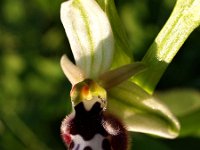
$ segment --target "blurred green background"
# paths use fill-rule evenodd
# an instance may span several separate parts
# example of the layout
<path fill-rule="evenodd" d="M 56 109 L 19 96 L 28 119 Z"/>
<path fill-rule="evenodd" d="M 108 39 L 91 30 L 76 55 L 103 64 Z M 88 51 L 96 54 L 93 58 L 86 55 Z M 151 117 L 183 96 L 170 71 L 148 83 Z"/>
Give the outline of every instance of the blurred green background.
<path fill-rule="evenodd" d="M 59 11 L 62 0 L 1 0 L 0 3 L 0 150 L 64 150 L 65 148 L 60 137 L 60 124 L 65 115 L 69 113 L 71 109 L 69 98 L 70 84 L 63 74 L 59 65 L 59 61 L 62 54 L 65 53 L 73 59 L 70 50 L 68 41 L 61 23 Z M 115 0 L 119 12 L 129 37 L 131 48 L 134 52 L 136 60 L 140 60 L 168 18 L 175 4 L 175 0 Z M 188 88 L 196 91 L 196 99 L 200 99 L 199 91 L 200 89 L 200 49 L 200 30 L 198 29 L 193 32 L 169 67 L 158 85 L 157 90 L 162 93 L 167 90 L 178 88 Z M 130 133 L 133 138 L 132 143 L 133 150 L 175 150 L 200 149 L 200 106 L 190 118 L 185 117 L 181 122 L 189 131 L 174 140 L 162 139 L 139 133 Z M 191 101 L 189 96 L 188 101 Z"/>

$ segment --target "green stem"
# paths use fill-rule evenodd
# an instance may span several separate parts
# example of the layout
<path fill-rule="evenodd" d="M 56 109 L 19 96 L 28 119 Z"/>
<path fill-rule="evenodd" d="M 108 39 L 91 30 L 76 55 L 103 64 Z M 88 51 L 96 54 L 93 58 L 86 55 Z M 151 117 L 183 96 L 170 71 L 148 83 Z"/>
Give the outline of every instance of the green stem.
<path fill-rule="evenodd" d="M 162 76 L 164 72 L 178 51 L 191 33 L 192 31 L 200 25 L 200 0 L 177 0 L 177 2 L 172 13 L 170 17 L 163 28 L 160 32 L 147 52 L 142 61 L 143 62 L 148 65 L 148 69 L 140 74 L 134 78 L 133 79 L 134 82 L 140 86 L 149 93 L 152 94 L 158 82 Z"/>

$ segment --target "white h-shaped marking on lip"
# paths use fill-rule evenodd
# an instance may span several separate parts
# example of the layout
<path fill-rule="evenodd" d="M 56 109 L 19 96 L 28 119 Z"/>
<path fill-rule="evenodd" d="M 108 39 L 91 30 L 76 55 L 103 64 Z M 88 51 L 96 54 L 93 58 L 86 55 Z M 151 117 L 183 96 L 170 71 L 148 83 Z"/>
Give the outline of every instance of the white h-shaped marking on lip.
<path fill-rule="evenodd" d="M 79 146 L 79 148 L 78 146 L 79 150 L 83 150 L 84 148 L 88 146 L 95 150 L 103 150 L 102 147 L 103 139 L 104 141 L 105 137 L 99 134 L 97 134 L 91 139 L 92 140 L 86 141 L 79 135 L 72 135 L 72 139 L 75 145 L 73 149 L 71 150 L 75 150 L 77 149 L 77 145 Z"/>

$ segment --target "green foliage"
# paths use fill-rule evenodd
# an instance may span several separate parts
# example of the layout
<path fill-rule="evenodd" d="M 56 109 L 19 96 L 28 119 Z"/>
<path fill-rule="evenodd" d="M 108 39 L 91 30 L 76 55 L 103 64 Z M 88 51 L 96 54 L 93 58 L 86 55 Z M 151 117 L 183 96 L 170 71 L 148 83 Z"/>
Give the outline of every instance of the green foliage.
<path fill-rule="evenodd" d="M 70 113 L 71 107 L 69 99 L 70 84 L 64 76 L 59 65 L 59 61 L 61 54 L 66 53 L 71 56 L 69 45 L 64 30 L 60 21 L 60 16 L 59 12 L 60 8 L 61 0 L 32 0 L 28 1 L 20 0 L 1 0 L 0 6 L 0 68 L 0 150 L 7 150 L 17 149 L 22 150 L 33 150 L 40 149 L 47 150 L 54 149 L 58 150 L 65 149 L 59 134 L 60 132 L 60 123 L 66 114 Z M 200 62 L 199 58 L 200 54 L 199 47 L 200 49 L 199 37 L 200 33 L 197 28 L 186 42 L 170 65 L 158 86 L 157 91 L 170 89 L 175 87 L 180 88 L 185 87 L 195 89 L 198 91 L 188 90 L 169 91 L 171 96 L 164 96 L 169 94 L 167 90 L 166 93 L 158 94 L 159 98 L 168 105 L 180 120 L 182 128 L 180 137 L 175 140 L 168 140 L 156 139 L 147 135 L 132 133 L 133 141 L 132 146 L 134 150 L 156 149 L 160 150 L 185 149 L 199 149 L 200 133 L 199 127 L 200 123 L 200 104 L 199 100 L 200 78 L 200 73 L 199 68 Z M 130 41 L 130 48 L 134 55 L 136 60 L 140 60 L 169 16 L 174 5 L 174 1 L 166 0 L 162 1 L 156 0 L 146 0 L 142 1 L 138 0 L 114 0 L 117 4 L 117 9 L 120 13 Z"/>
<path fill-rule="evenodd" d="M 199 130 L 200 122 L 200 94 L 197 90 L 187 89 L 174 89 L 164 92 L 160 92 L 158 93 L 158 97 L 162 98 L 163 102 L 167 104 L 170 109 L 179 119 L 182 125 L 181 134 L 180 132 L 180 137 L 184 137 L 190 135 L 196 136 L 199 137 L 200 129 Z"/>

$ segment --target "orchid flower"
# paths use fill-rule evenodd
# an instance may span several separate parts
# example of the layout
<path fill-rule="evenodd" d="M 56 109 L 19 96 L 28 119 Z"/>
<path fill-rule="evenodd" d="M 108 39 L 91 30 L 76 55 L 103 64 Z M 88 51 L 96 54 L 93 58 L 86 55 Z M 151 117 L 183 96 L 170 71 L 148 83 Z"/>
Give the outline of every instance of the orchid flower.
<path fill-rule="evenodd" d="M 153 89 L 157 83 L 160 77 L 185 40 L 189 35 L 199 24 L 199 22 L 195 24 L 193 28 L 189 30 L 178 44 L 172 43 L 176 46 L 171 52 L 164 49 L 169 45 L 170 40 L 163 39 L 164 42 L 168 41 L 167 45 L 163 45 L 162 40 L 164 34 L 166 35 L 174 33 L 169 28 L 174 21 L 174 26 L 177 30 L 175 36 L 179 36 L 179 28 L 174 20 L 177 19 L 176 15 L 172 15 L 168 22 L 157 38 L 147 54 L 141 62 L 134 62 L 129 53 L 129 49 L 126 43 L 127 37 L 120 23 L 114 4 L 113 0 L 108 1 L 94 0 L 70 0 L 61 4 L 61 20 L 65 29 L 75 60 L 75 64 L 70 61 L 66 55 L 62 56 L 61 61 L 61 66 L 64 73 L 72 85 L 72 89 L 70 93 L 73 111 L 69 116 L 64 119 L 61 128 L 61 133 L 64 141 L 70 149 L 80 147 L 80 149 L 89 148 L 101 149 L 101 146 L 109 146 L 114 150 L 121 146 L 120 144 L 115 145 L 118 141 L 116 140 L 118 135 L 120 135 L 126 140 L 126 130 L 145 133 L 171 139 L 177 137 L 180 129 L 179 122 L 167 107 L 159 100 L 152 95 Z M 199 0 L 194 1 L 190 0 L 190 2 L 182 4 L 183 0 L 179 0 L 175 8 L 174 12 L 182 14 L 178 18 L 180 21 L 179 26 L 184 20 L 184 16 L 181 12 L 186 9 L 185 14 L 191 16 L 195 21 L 200 19 L 192 14 L 188 6 L 195 7 L 195 11 L 199 14 Z M 94 115 L 104 121 L 100 121 L 98 127 L 102 129 L 107 135 L 101 134 L 88 135 L 87 130 L 90 132 L 88 126 L 96 129 L 96 126 L 92 126 L 95 120 L 91 121 L 87 117 L 92 118 L 94 112 L 99 112 Z M 158 46 L 156 58 L 158 62 L 166 61 L 166 66 L 159 68 L 158 66 L 157 73 L 154 59 L 151 55 L 155 54 L 155 42 Z M 151 83 L 151 87 L 145 85 L 144 81 Z M 120 150 L 127 149 L 129 146 L 122 146 Z M 105 115 L 104 112 L 112 113 L 112 115 Z M 103 144 L 98 145 L 99 143 L 94 141 L 101 141 Z M 85 125 L 84 129 L 76 130 Z M 122 144 L 127 144 L 127 141 L 122 141 Z M 120 129 L 125 133 L 121 135 Z M 84 138 L 83 134 L 87 134 L 86 138 Z M 85 124 L 84 120 L 90 122 Z M 149 74 L 150 81 L 147 80 Z M 103 114 L 100 117 L 98 113 Z M 111 139 L 110 142 L 105 140 Z M 188 26 L 180 26 L 184 28 Z M 116 116 L 117 120 L 113 115 Z"/>

